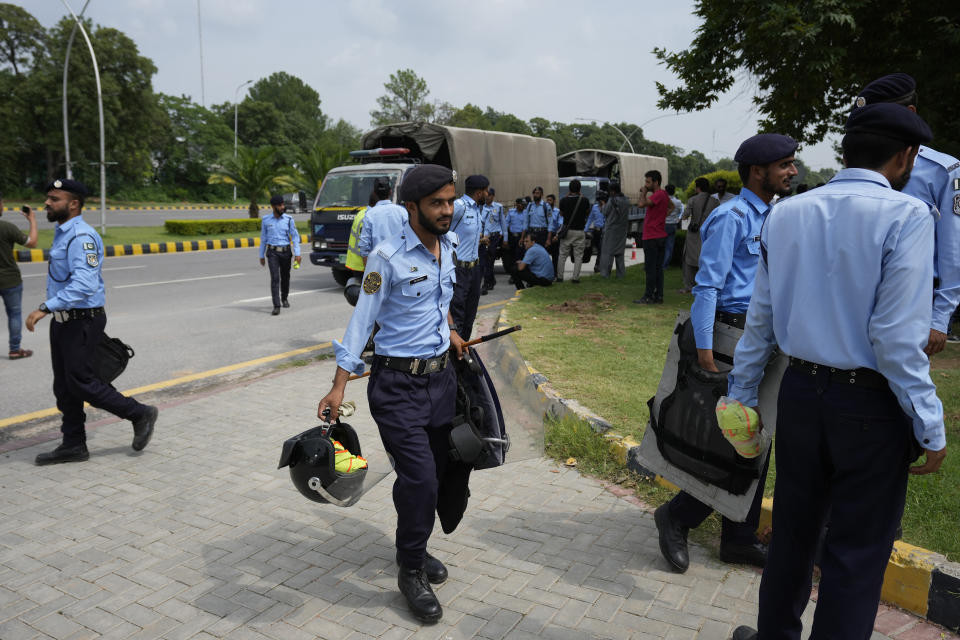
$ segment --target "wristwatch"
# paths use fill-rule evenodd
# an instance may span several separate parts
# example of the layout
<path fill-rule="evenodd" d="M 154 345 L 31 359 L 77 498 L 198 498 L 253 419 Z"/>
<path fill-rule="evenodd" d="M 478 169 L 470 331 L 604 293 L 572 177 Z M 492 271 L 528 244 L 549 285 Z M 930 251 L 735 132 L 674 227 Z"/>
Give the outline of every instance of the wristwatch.
<path fill-rule="evenodd" d="M 47 307 L 45 303 L 41 303 L 38 308 L 38 310 L 45 313 L 49 313 L 51 312 L 49 308 Z"/>

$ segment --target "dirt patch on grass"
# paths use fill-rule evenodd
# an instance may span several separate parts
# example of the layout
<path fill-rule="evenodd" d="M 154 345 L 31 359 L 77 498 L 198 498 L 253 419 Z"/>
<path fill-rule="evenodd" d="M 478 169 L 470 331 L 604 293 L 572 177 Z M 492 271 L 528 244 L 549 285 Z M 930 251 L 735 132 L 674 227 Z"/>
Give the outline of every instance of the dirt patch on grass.
<path fill-rule="evenodd" d="M 595 329 L 607 325 L 608 321 L 604 316 L 616 310 L 617 306 L 616 299 L 601 293 L 586 294 L 575 300 L 568 300 L 559 304 L 549 305 L 545 308 L 551 312 L 567 318 L 574 317 L 575 325 L 564 330 L 564 336 L 580 336 L 591 335 Z"/>
<path fill-rule="evenodd" d="M 935 355 L 930 359 L 931 363 L 931 369 L 935 371 L 954 370 L 960 370 L 960 349 L 949 349 Z"/>

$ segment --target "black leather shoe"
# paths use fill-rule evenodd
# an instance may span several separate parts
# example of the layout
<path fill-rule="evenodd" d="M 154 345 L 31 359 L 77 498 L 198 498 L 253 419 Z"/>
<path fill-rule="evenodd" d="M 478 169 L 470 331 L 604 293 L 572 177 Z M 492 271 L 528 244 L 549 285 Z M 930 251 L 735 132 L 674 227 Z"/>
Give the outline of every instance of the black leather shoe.
<path fill-rule="evenodd" d="M 89 457 L 89 453 L 85 444 L 71 447 L 66 447 L 62 444 L 52 451 L 38 454 L 35 459 L 35 464 L 39 466 L 61 463 L 88 461 Z"/>
<path fill-rule="evenodd" d="M 158 408 L 148 405 L 144 414 L 137 420 L 133 421 L 134 436 L 131 447 L 136 451 L 140 451 L 145 448 L 152 436 L 154 430 L 154 426 L 158 416 Z"/>
<path fill-rule="evenodd" d="M 427 552 L 423 570 L 429 582 L 438 585 L 444 583 L 448 576 L 448 571 L 442 562 Z M 396 561 L 398 566 L 402 566 L 398 556 Z"/>
<path fill-rule="evenodd" d="M 282 307 L 287 308 L 291 307 L 290 306 L 289 302 L 287 300 L 283 300 L 281 304 L 282 304 Z"/>
<path fill-rule="evenodd" d="M 634 304 L 651 304 L 654 302 L 653 299 L 646 296 L 644 296 L 639 299 L 632 300 Z"/>
<path fill-rule="evenodd" d="M 725 544 L 721 543 L 720 552 L 720 557 L 723 562 L 739 564 L 748 564 L 762 568 L 765 567 L 767 555 L 767 546 L 759 542 L 749 544 Z"/>
<path fill-rule="evenodd" d="M 669 504 L 664 504 L 654 511 L 655 522 L 658 530 L 660 549 L 662 554 L 676 572 L 683 573 L 689 568 L 689 557 L 687 543 L 688 528 L 672 519 L 669 513 Z"/>
<path fill-rule="evenodd" d="M 276 316 L 280 314 L 280 307 L 274 307 L 271 313 L 271 315 Z"/>
<path fill-rule="evenodd" d="M 427 579 L 424 570 L 417 568 L 408 568 L 401 566 L 398 575 L 398 586 L 401 593 L 405 598 L 409 608 L 414 617 L 423 623 L 432 623 L 438 621 L 442 616 L 442 609 Z"/>
<path fill-rule="evenodd" d="M 480 293 L 481 297 L 483 295 L 487 295 L 488 293 L 488 289 L 484 288 L 482 289 L 481 289 Z"/>
<path fill-rule="evenodd" d="M 758 632 L 752 628 L 747 626 L 739 626 L 734 631 L 731 640 L 757 640 L 758 636 Z"/>

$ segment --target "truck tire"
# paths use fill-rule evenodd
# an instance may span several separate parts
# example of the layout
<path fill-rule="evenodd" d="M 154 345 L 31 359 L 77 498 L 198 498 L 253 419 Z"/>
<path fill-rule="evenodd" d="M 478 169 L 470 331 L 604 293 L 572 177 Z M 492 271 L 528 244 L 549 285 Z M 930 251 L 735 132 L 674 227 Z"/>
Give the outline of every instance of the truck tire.
<path fill-rule="evenodd" d="M 341 267 L 333 267 L 332 270 L 334 279 L 338 285 L 342 287 L 346 285 L 351 275 L 350 271 L 348 269 Z"/>

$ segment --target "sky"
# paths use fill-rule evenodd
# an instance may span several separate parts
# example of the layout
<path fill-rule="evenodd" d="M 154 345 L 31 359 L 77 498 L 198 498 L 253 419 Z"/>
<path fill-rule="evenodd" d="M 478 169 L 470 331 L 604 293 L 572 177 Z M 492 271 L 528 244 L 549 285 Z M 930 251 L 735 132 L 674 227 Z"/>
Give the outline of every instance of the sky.
<path fill-rule="evenodd" d="M 641 124 L 646 138 L 704 153 L 708 158 L 732 157 L 742 141 L 757 132 L 758 115 L 751 101 L 756 85 L 745 76 L 708 111 L 678 114 L 658 110 L 655 81 L 673 88 L 677 81 L 651 52 L 657 46 L 676 52 L 689 46 L 699 25 L 690 1 L 611 0 L 601 3 L 561 0 L 136 0 L 90 0 L 85 15 L 98 24 L 122 30 L 159 69 L 153 80 L 154 91 L 187 96 L 207 106 L 242 99 L 247 87 L 238 86 L 282 70 L 300 78 L 320 94 L 322 111 L 334 120 L 342 118 L 363 130 L 370 128 L 370 115 L 392 72 L 409 67 L 427 81 L 431 101 L 446 101 L 458 108 L 468 103 L 529 119 L 540 116 L 552 121 L 574 122 L 580 119 Z M 21 0 L 15 3 L 27 9 L 47 28 L 67 14 L 62 0 Z M 839 168 L 830 141 L 802 148 L 797 154 L 810 168 Z M 78 14 L 86 0 L 66 0 Z"/>

